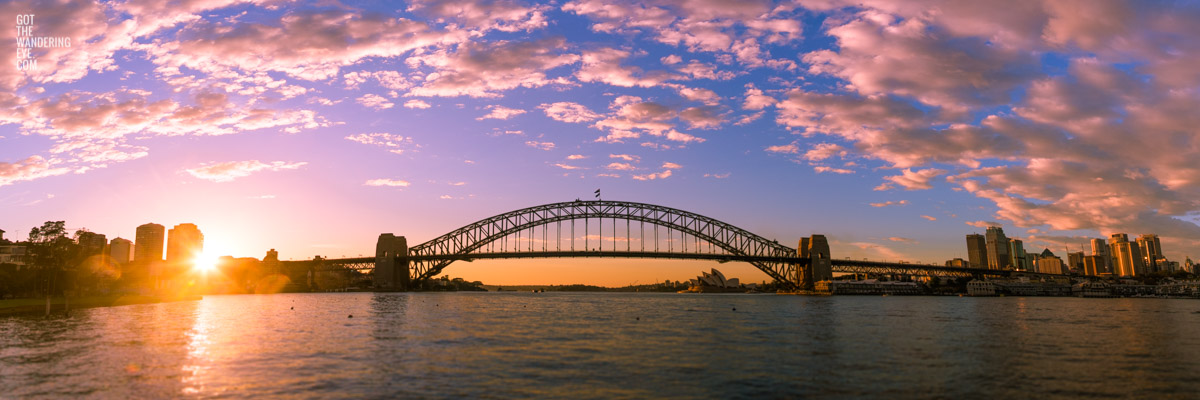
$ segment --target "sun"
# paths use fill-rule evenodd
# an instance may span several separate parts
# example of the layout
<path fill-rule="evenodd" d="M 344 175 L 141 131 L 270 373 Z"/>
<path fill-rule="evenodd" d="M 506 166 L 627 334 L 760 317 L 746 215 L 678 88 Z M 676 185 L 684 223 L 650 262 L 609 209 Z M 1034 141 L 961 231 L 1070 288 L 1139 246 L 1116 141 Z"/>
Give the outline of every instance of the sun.
<path fill-rule="evenodd" d="M 205 253 L 195 257 L 193 269 L 198 272 L 208 274 L 206 273 L 216 272 L 218 268 L 218 256 L 210 255 L 212 254 Z"/>

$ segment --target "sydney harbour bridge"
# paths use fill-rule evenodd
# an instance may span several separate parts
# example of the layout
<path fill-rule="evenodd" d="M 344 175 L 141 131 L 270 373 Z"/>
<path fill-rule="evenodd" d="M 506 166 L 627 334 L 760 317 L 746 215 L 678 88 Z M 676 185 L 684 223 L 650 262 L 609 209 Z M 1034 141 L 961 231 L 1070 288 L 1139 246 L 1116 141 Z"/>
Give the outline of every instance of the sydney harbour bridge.
<path fill-rule="evenodd" d="M 418 287 L 440 274 L 454 262 L 494 259 L 596 257 L 619 258 L 648 258 L 750 263 L 785 287 L 800 290 L 813 290 L 816 282 L 832 279 L 834 272 L 873 275 L 958 277 L 1000 277 L 1012 275 L 1014 271 L 833 258 L 824 235 L 801 238 L 795 248 L 779 243 L 717 219 L 674 208 L 637 202 L 598 200 L 583 201 L 577 200 L 535 206 L 503 213 L 477 221 L 420 244 L 409 246 L 405 237 L 387 233 L 379 235 L 374 257 L 290 261 L 285 263 L 307 263 L 307 269 L 373 270 L 375 289 L 386 291 L 403 291 Z"/>

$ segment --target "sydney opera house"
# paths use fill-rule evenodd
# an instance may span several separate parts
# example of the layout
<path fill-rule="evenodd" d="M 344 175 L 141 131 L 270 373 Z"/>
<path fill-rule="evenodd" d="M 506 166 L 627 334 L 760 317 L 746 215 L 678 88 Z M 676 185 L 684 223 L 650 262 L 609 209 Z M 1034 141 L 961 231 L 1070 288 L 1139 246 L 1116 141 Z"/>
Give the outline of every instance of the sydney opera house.
<path fill-rule="evenodd" d="M 686 292 L 734 291 L 741 291 L 740 284 L 738 278 L 727 279 L 721 272 L 713 268 L 710 273 L 704 272 L 695 279 L 689 279 L 690 287 Z"/>

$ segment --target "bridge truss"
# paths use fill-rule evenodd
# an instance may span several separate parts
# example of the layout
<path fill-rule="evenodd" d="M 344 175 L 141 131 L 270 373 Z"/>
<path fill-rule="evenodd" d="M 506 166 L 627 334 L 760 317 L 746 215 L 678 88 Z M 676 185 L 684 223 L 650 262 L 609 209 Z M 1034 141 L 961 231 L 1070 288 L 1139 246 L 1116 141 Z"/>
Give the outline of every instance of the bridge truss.
<path fill-rule="evenodd" d="M 796 249 L 762 237 L 730 224 L 691 212 L 653 204 L 619 201 L 578 201 L 553 203 L 511 211 L 480 220 L 408 249 L 407 257 L 396 258 L 407 263 L 411 282 L 417 285 L 439 275 L 452 262 L 486 259 L 549 258 L 589 257 L 681 259 L 749 263 L 784 285 L 797 285 L 801 269 L 809 266 L 813 260 L 800 257 Z M 1014 275 L 1014 271 L 965 268 L 833 258 L 829 262 L 833 272 L 872 275 L 959 277 L 1001 277 Z M 377 259 L 372 257 L 319 259 L 303 262 L 324 270 L 351 270 L 365 272 L 376 267 Z"/>
<path fill-rule="evenodd" d="M 694 259 L 724 259 L 748 262 L 780 282 L 790 282 L 797 266 L 796 250 L 719 220 L 679 209 L 643 203 L 619 201 L 576 201 L 541 205 L 508 212 L 477 221 L 409 249 L 413 281 L 420 282 L 436 276 L 453 261 L 492 258 L 522 258 L 521 253 L 535 253 L 537 249 L 545 257 L 626 257 Z M 579 238 L 577 225 L 583 225 L 584 234 Z M 591 234 L 593 224 L 598 235 Z M 624 237 L 619 235 L 624 227 Z"/>

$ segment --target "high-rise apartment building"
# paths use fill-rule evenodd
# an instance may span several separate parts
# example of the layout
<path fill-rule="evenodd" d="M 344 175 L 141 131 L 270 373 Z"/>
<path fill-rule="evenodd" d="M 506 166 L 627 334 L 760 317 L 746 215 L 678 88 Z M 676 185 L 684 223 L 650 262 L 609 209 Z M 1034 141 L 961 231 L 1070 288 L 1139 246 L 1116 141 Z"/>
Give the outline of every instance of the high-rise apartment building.
<path fill-rule="evenodd" d="M 132 241 L 118 237 L 111 240 L 109 244 L 110 252 L 110 256 L 112 257 L 113 261 L 119 264 L 125 264 L 131 262 L 131 257 L 133 245 Z"/>
<path fill-rule="evenodd" d="M 1158 260 L 1164 258 L 1161 247 L 1160 240 L 1156 234 L 1142 234 L 1136 239 L 1140 252 L 1141 256 L 1148 272 L 1154 272 L 1165 269 L 1165 266 L 1158 265 Z"/>
<path fill-rule="evenodd" d="M 984 236 L 979 234 L 967 234 L 966 238 L 968 253 L 968 263 L 971 268 L 987 268 L 988 265 L 986 247 L 986 242 Z"/>
<path fill-rule="evenodd" d="M 167 242 L 167 248 L 166 259 L 169 264 L 186 264 L 193 263 L 196 258 L 200 255 L 203 249 L 204 236 L 195 224 L 187 223 L 177 225 L 169 231 Z"/>
<path fill-rule="evenodd" d="M 1029 270 L 1028 265 L 1027 256 L 1023 246 L 1023 241 L 1016 239 L 1010 239 L 1009 244 L 1010 265 L 1015 269 L 1022 270 Z"/>
<path fill-rule="evenodd" d="M 1011 269 L 1011 260 L 1009 256 L 1009 240 L 1005 235 L 1002 228 L 993 226 L 986 229 L 985 236 L 987 253 L 988 269 Z"/>
<path fill-rule="evenodd" d="M 1074 272 L 1081 274 L 1084 274 L 1085 267 L 1084 264 L 1084 254 L 1081 250 L 1080 252 L 1068 252 L 1067 257 L 1067 267 Z"/>
<path fill-rule="evenodd" d="M 1104 257 L 1095 255 L 1084 256 L 1084 268 L 1082 274 L 1089 276 L 1101 276 L 1101 274 L 1108 274 L 1103 270 L 1104 266 Z"/>
<path fill-rule="evenodd" d="M 1146 273 L 1145 266 L 1139 246 L 1136 242 L 1129 242 L 1127 234 L 1121 233 L 1115 233 L 1110 236 L 1110 251 L 1114 260 L 1114 276 L 1120 276 L 1127 277 L 1140 275 Z"/>
<path fill-rule="evenodd" d="M 77 242 L 81 248 L 82 255 L 86 257 L 103 254 L 107 243 L 106 235 L 85 231 L 81 231 L 78 233 Z"/>
<path fill-rule="evenodd" d="M 1112 266 L 1113 262 L 1109 245 L 1103 239 L 1097 238 L 1091 239 L 1092 255 L 1100 257 L 1100 263 L 1096 264 L 1097 274 L 1112 273 Z"/>
<path fill-rule="evenodd" d="M 163 225 L 149 223 L 137 227 L 135 234 L 134 262 L 145 264 L 156 261 L 162 261 L 164 246 L 164 242 L 166 231 Z"/>

